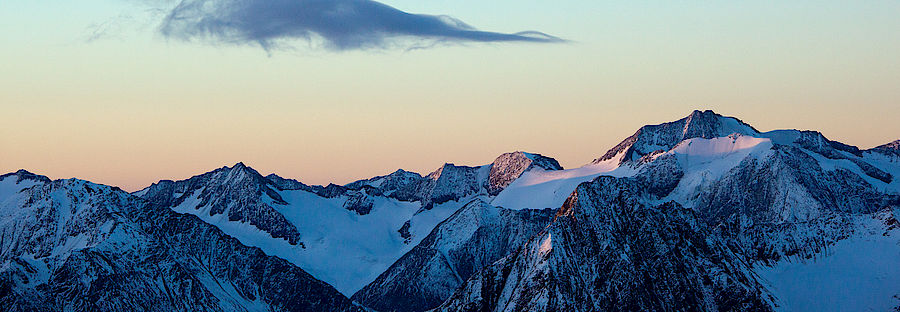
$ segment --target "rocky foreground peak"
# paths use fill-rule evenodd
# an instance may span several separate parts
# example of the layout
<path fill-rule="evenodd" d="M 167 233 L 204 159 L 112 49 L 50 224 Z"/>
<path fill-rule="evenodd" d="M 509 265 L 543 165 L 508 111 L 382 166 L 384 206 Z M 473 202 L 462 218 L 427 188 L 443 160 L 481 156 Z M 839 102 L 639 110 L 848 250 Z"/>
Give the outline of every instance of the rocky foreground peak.
<path fill-rule="evenodd" d="M 692 210 L 673 202 L 654 204 L 642 192 L 643 187 L 637 180 L 600 177 L 592 182 L 581 184 L 547 228 L 513 253 L 475 274 L 441 306 L 435 311 L 717 311 L 770 311 L 767 295 L 748 266 L 721 241 L 709 233 Z"/>

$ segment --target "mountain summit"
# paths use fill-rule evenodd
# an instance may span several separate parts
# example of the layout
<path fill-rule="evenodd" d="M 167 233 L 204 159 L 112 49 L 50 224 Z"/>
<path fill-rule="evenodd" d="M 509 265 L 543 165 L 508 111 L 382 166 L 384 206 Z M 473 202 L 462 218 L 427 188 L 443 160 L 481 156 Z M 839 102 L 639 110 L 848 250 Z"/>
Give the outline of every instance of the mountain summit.
<path fill-rule="evenodd" d="M 710 110 L 703 111 L 695 110 L 688 116 L 679 120 L 660 124 L 643 126 L 636 132 L 611 149 L 604 155 L 593 162 L 598 163 L 620 157 L 619 163 L 634 162 L 646 155 L 659 151 L 669 150 L 679 143 L 687 139 L 696 138 L 712 139 L 718 137 L 724 137 L 732 134 L 753 135 L 759 135 L 758 131 L 751 126 L 736 118 L 722 116 Z"/>
<path fill-rule="evenodd" d="M 277 191 L 276 185 L 253 169 L 240 162 L 230 167 L 225 167 L 181 181 L 164 180 L 134 194 L 150 201 L 157 206 L 174 208 L 191 206 L 192 209 L 203 209 L 208 216 L 225 215 L 228 220 L 247 223 L 269 234 L 274 238 L 284 238 L 292 244 L 302 244 L 297 228 L 283 217 L 273 206 L 288 204 Z"/>
<path fill-rule="evenodd" d="M 491 165 L 488 187 L 489 194 L 496 195 L 524 173 L 535 168 L 539 168 L 543 170 L 561 170 L 563 169 L 555 159 L 541 155 L 518 151 L 516 152 L 501 154 Z"/>

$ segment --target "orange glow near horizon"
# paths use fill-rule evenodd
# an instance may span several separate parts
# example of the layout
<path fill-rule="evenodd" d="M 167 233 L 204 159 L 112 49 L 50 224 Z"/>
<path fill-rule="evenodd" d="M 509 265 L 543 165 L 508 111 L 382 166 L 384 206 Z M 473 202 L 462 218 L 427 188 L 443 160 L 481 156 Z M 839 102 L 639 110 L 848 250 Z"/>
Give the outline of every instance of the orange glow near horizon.
<path fill-rule="evenodd" d="M 89 1 L 47 4 L 33 1 L 0 1 L 0 91 L 0 173 L 24 169 L 53 178 L 75 177 L 135 191 L 161 179 L 182 179 L 241 161 L 264 174 L 274 173 L 310 184 L 344 183 L 404 169 L 425 174 L 448 162 L 464 165 L 487 165 L 500 153 L 522 150 L 554 157 L 567 169 L 587 164 L 642 126 L 681 119 L 695 109 L 711 109 L 723 115 L 737 117 L 763 131 L 778 129 L 818 130 L 830 139 L 868 149 L 900 138 L 900 26 L 900 1 L 837 2 L 833 1 L 764 3 L 748 2 L 620 3 L 585 1 L 528 3 L 499 0 L 477 6 L 439 2 L 401 0 L 384 2 L 414 11 L 450 13 L 483 29 L 511 32 L 528 26 L 573 41 L 562 44 L 505 43 L 452 45 L 413 51 L 307 51 L 299 42 L 296 50 L 275 51 L 270 55 L 256 46 L 212 45 L 159 38 L 157 17 L 139 16 L 134 3 Z M 126 8 L 138 18 L 102 39 L 83 42 L 85 27 L 121 15 Z M 498 20 L 497 13 L 515 10 Z"/>
<path fill-rule="evenodd" d="M 624 112 L 607 116 L 608 123 L 572 113 L 563 118 L 568 122 L 541 122 L 538 115 L 518 126 L 502 120 L 493 122 L 487 117 L 472 116 L 471 122 L 486 126 L 456 129 L 451 126 L 462 117 L 452 117 L 381 126 L 370 119 L 364 118 L 332 128 L 318 128 L 325 125 L 310 123 L 292 123 L 289 118 L 277 115 L 229 117 L 214 114 L 206 119 L 190 118 L 160 118 L 153 122 L 138 118 L 129 122 L 127 116 L 91 115 L 75 119 L 73 115 L 49 117 L 40 125 L 16 124 L 17 136 L 2 135 L 2 146 L 7 147 L 0 154 L 0 171 L 7 172 L 24 169 L 53 178 L 78 178 L 135 191 L 163 179 L 179 180 L 242 161 L 263 174 L 274 173 L 310 184 L 344 183 L 389 173 L 399 168 L 426 174 L 447 162 L 463 165 L 486 165 L 501 153 L 518 150 L 540 153 L 558 159 L 566 169 L 586 164 L 632 133 L 640 126 L 679 119 L 686 113 L 649 121 L 639 121 L 634 114 Z M 835 137 L 835 130 L 825 131 L 826 136 L 852 145 L 854 137 L 866 142 L 861 147 L 871 147 L 893 140 L 885 132 L 883 139 L 865 135 L 866 131 L 877 130 L 861 128 Z M 777 128 L 761 126 L 750 118 L 738 117 L 764 131 Z M 801 126 L 800 129 L 833 128 L 825 126 Z M 626 119 L 613 116 L 635 116 Z"/>

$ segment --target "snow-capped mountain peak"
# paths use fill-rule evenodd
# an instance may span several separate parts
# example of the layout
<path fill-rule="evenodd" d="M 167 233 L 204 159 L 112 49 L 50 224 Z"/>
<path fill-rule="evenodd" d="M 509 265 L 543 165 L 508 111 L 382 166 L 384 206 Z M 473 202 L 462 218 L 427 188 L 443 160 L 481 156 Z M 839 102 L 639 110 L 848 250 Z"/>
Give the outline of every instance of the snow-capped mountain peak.
<path fill-rule="evenodd" d="M 614 147 L 601 157 L 593 162 L 597 163 L 621 157 L 619 163 L 624 163 L 636 161 L 646 155 L 659 151 L 667 151 L 685 139 L 698 138 L 710 139 L 717 137 L 724 137 L 735 133 L 745 135 L 757 136 L 759 132 L 751 126 L 736 118 L 723 116 L 709 110 L 703 111 L 695 110 L 688 116 L 679 120 L 660 124 L 643 126 L 637 132 Z"/>
<path fill-rule="evenodd" d="M 685 118 L 682 134 L 684 139 L 691 138 L 709 138 L 725 136 L 735 133 L 751 135 L 760 133 L 751 126 L 736 118 L 723 116 L 710 110 L 701 111 L 695 109 L 690 115 Z"/>
<path fill-rule="evenodd" d="M 479 166 L 475 167 L 467 166 L 458 166 L 451 163 L 446 163 L 435 171 L 425 176 L 425 181 L 419 186 L 424 209 L 430 209 L 434 204 L 438 204 L 450 201 L 456 201 L 466 197 L 481 194 L 486 194 L 486 182 L 488 178 L 490 170 L 490 165 Z"/>
<path fill-rule="evenodd" d="M 402 185 L 408 183 L 414 182 L 423 178 L 420 174 L 400 169 L 398 169 L 389 174 L 358 181 L 344 185 L 350 188 L 358 188 L 364 185 L 378 188 L 385 186 L 385 184 L 397 184 Z"/>
<path fill-rule="evenodd" d="M 900 139 L 899 139 L 892 142 L 876 147 L 877 148 L 889 149 L 896 150 L 900 150 Z"/>
<path fill-rule="evenodd" d="M 311 188 L 310 186 L 303 183 L 294 179 L 284 178 L 273 173 L 264 177 L 271 182 L 272 182 L 275 187 L 281 190 L 306 190 Z"/>
<path fill-rule="evenodd" d="M 23 171 L 0 176 L 0 251 L 0 301 L 5 309 L 17 311 L 294 311 L 298 308 L 319 311 L 359 311 L 349 300 L 333 288 L 283 260 L 268 256 L 258 249 L 245 246 L 194 216 L 185 216 L 113 187 L 75 179 L 52 180 Z M 173 187 L 177 182 L 158 183 L 156 188 Z"/>
<path fill-rule="evenodd" d="M 229 220 L 246 222 L 275 237 L 286 239 L 292 244 L 301 244 L 299 233 L 294 225 L 287 221 L 273 206 L 288 204 L 278 192 L 275 184 L 261 175 L 255 170 L 240 162 L 231 167 L 224 167 L 181 181 L 162 181 L 134 194 L 150 201 L 158 206 L 175 208 L 180 207 L 188 207 L 195 210 L 202 210 L 210 216 L 219 215 L 226 215 Z"/>
<path fill-rule="evenodd" d="M 20 169 L 15 172 L 2 175 L 0 175 L 0 180 L 3 180 L 9 177 L 16 176 L 16 183 L 23 182 L 21 181 L 29 180 L 43 182 L 50 182 L 51 180 L 44 176 L 35 174 L 23 169 Z"/>
<path fill-rule="evenodd" d="M 563 169 L 555 159 L 538 154 L 529 153 L 518 151 L 500 155 L 491 165 L 488 186 L 489 195 L 497 195 L 504 189 L 526 172 L 536 168 L 543 170 L 561 170 Z"/>
<path fill-rule="evenodd" d="M 900 139 L 892 142 L 878 146 L 874 148 L 867 150 L 869 152 L 873 152 L 894 157 L 900 158 Z"/>

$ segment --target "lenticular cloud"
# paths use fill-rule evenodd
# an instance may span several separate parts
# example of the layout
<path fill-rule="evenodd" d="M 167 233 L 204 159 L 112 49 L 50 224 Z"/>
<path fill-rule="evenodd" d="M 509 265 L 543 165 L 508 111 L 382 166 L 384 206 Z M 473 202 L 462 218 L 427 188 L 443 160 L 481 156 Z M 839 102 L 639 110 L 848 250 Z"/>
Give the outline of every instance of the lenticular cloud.
<path fill-rule="evenodd" d="M 369 0 L 183 0 L 167 15 L 161 26 L 161 32 L 168 37 L 189 40 L 199 39 L 232 44 L 258 44 L 268 50 L 295 40 L 303 40 L 331 50 L 346 50 L 399 47 L 413 48 L 448 42 L 562 42 L 559 38 L 535 31 L 527 31 L 516 33 L 501 33 L 478 30 L 452 17 L 408 13 L 378 2 Z"/>

